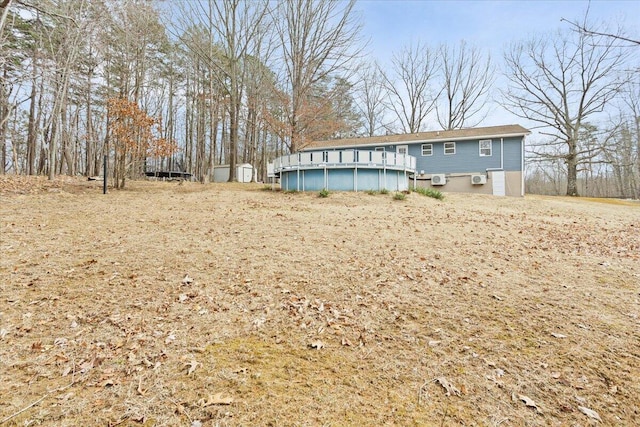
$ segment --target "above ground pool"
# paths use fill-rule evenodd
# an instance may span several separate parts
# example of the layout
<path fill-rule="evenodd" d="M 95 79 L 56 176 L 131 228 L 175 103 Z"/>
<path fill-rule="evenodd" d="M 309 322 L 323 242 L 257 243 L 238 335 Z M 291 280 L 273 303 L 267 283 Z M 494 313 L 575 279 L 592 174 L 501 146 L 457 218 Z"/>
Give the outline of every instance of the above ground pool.
<path fill-rule="evenodd" d="M 318 191 L 322 190 L 341 191 L 379 191 L 384 189 L 392 191 L 405 191 L 409 189 L 409 175 L 415 176 L 416 158 L 406 154 L 378 151 L 348 150 L 302 152 L 280 157 L 274 161 L 273 168 L 275 176 L 279 177 L 281 189 L 288 191 Z"/>

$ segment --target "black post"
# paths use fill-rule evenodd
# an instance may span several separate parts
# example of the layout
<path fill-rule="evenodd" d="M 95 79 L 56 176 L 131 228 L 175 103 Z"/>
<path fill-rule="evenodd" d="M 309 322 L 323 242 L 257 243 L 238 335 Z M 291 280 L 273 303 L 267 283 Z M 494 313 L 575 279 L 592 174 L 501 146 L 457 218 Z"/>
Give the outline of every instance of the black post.
<path fill-rule="evenodd" d="M 106 194 L 107 192 L 107 155 L 104 155 L 103 164 L 103 194 Z"/>

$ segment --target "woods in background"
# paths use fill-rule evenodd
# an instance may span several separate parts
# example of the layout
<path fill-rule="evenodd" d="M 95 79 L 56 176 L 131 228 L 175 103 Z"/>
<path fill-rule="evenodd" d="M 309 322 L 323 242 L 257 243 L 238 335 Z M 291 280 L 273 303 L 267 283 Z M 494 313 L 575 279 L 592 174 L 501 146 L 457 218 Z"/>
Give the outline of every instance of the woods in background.
<path fill-rule="evenodd" d="M 110 172 L 120 188 L 126 179 L 153 170 L 179 170 L 190 173 L 202 183 L 212 179 L 214 165 L 230 164 L 230 180 L 235 180 L 235 163 L 252 163 L 258 180 L 266 180 L 266 163 L 279 155 L 299 150 L 313 140 L 480 126 L 494 102 L 527 121 L 522 125 L 540 127 L 540 134 L 529 138 L 527 166 L 528 191 L 605 196 L 640 197 L 640 81 L 638 77 L 638 46 L 631 38 L 582 25 L 564 25 L 563 31 L 512 44 L 500 65 L 483 50 L 463 41 L 456 45 L 433 46 L 421 40 L 397 49 L 388 67 L 379 65 L 367 53 L 355 2 L 285 0 L 281 1 L 204 0 L 170 3 L 129 0 L 1 0 L 0 5 L 0 173 L 54 175 L 98 175 L 104 154 L 109 158 Z M 496 79 L 496 70 L 502 69 L 505 79 Z"/>

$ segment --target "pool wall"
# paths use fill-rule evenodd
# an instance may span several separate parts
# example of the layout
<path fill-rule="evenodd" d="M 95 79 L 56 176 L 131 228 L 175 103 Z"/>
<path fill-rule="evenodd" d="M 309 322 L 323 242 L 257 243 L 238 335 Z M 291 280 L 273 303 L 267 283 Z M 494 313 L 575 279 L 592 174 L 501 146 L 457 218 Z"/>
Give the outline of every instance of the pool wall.
<path fill-rule="evenodd" d="M 409 187 L 409 175 L 415 173 L 415 158 L 409 155 L 392 153 L 384 154 L 380 152 L 346 150 L 342 152 L 336 151 L 293 154 L 276 159 L 274 166 L 276 176 L 279 176 L 281 189 L 288 191 L 319 191 L 324 189 L 334 191 L 379 191 L 385 189 L 391 191 L 407 191 Z"/>

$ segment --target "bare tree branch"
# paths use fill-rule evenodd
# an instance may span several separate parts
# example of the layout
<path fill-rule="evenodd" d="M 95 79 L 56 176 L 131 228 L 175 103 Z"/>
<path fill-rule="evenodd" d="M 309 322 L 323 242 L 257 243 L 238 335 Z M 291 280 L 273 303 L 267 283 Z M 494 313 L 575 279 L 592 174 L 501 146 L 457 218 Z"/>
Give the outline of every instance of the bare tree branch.
<path fill-rule="evenodd" d="M 581 33 L 592 36 L 600 36 L 627 42 L 632 44 L 640 46 L 640 40 L 637 40 L 622 36 L 618 34 L 606 33 L 588 29 L 584 24 L 580 24 L 575 21 L 571 21 L 561 17 L 561 22 L 566 22 L 572 26 L 575 30 Z"/>
<path fill-rule="evenodd" d="M 433 83 L 439 69 L 434 51 L 424 44 L 419 42 L 414 45 L 406 46 L 399 51 L 394 53 L 391 62 L 391 67 L 390 71 L 380 70 L 388 96 L 386 107 L 397 119 L 405 133 L 414 133 L 422 130 L 426 118 L 434 109 L 441 90 L 434 93 Z"/>
<path fill-rule="evenodd" d="M 492 85 L 494 76 L 493 70 L 489 56 L 485 57 L 479 49 L 468 45 L 463 40 L 457 49 L 444 45 L 439 49 L 439 55 L 442 65 L 443 90 L 442 95 L 443 101 L 436 104 L 437 119 L 441 127 L 448 130 L 477 125 L 484 118 L 481 114 L 487 101 L 487 95 Z"/>

